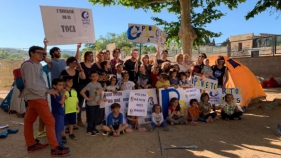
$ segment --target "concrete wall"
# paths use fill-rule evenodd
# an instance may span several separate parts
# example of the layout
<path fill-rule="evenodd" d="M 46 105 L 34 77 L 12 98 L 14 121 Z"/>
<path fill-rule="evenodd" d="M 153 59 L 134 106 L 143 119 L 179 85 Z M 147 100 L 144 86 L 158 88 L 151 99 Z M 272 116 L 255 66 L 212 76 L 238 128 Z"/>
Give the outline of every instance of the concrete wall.
<path fill-rule="evenodd" d="M 256 57 L 238 58 L 233 58 L 236 60 L 242 63 L 250 69 L 256 76 L 275 77 L 281 77 L 281 56 L 266 56 L 264 57 Z"/>
<path fill-rule="evenodd" d="M 20 68 L 21 65 L 23 61 L 21 60 L 0 60 L 0 89 L 9 89 L 14 81 L 13 70 L 19 68 Z"/>

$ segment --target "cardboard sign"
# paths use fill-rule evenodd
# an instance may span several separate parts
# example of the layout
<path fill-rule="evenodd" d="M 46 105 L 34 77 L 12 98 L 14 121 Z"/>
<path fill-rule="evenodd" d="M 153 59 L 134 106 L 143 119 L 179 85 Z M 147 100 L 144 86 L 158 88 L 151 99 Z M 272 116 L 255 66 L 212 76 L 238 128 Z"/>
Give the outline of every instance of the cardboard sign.
<path fill-rule="evenodd" d="M 147 104 L 148 106 L 147 102 L 148 98 L 146 93 L 136 92 L 130 92 L 128 108 L 128 115 L 131 116 L 147 116 Z"/>
<path fill-rule="evenodd" d="M 218 82 L 219 81 L 206 78 L 203 78 L 198 76 L 194 76 L 193 79 L 193 87 L 196 88 L 209 91 L 213 91 L 216 92 L 217 90 L 217 86 Z"/>
<path fill-rule="evenodd" d="M 135 24 L 128 24 L 127 35 L 128 41 L 132 42 L 145 43 L 153 43 L 161 47 L 162 48 L 164 48 L 166 41 L 166 37 L 167 37 L 166 33 L 157 27 L 158 26 L 153 25 Z"/>
<path fill-rule="evenodd" d="M 152 110 L 153 105 L 158 103 L 156 93 L 156 89 L 143 89 L 141 90 L 130 90 L 118 91 L 117 94 L 113 94 L 112 92 L 104 92 L 107 102 L 105 102 L 105 116 L 107 117 L 111 112 L 111 107 L 110 109 L 111 104 L 115 103 L 119 103 L 121 106 L 120 112 L 123 113 L 124 117 L 124 122 L 126 122 L 126 117 L 128 110 L 129 101 L 130 97 L 130 92 L 134 92 L 143 93 L 147 94 L 147 98 L 148 96 L 146 103 L 142 103 L 145 104 L 146 104 L 147 108 L 146 112 L 147 114 L 144 118 L 144 116 L 139 117 L 138 122 L 140 124 L 150 123 L 151 122 L 151 118 Z"/>
<path fill-rule="evenodd" d="M 95 43 L 94 26 L 92 11 L 91 9 L 74 8 L 62 7 L 40 6 L 42 17 L 45 35 L 49 42 L 48 44 L 51 45 L 78 44 L 76 43 Z"/>
<path fill-rule="evenodd" d="M 233 102 L 238 104 L 242 102 L 242 96 L 241 89 L 239 88 L 230 88 L 224 89 L 218 88 L 218 91 L 216 92 L 209 92 L 210 100 L 209 102 L 213 104 L 221 104 L 225 102 L 225 98 L 224 98 L 226 94 L 232 94 L 234 98 Z"/>

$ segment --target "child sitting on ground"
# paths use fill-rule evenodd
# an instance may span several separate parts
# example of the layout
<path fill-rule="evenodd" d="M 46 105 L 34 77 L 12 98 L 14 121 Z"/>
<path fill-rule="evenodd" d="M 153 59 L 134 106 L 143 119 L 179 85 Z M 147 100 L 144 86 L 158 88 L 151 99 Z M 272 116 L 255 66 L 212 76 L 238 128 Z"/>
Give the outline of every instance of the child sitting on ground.
<path fill-rule="evenodd" d="M 138 116 L 128 116 L 127 114 L 127 119 L 129 126 L 130 129 L 133 128 L 139 131 L 140 132 L 146 132 L 147 131 L 146 128 L 141 128 L 139 124 L 138 123 Z"/>
<path fill-rule="evenodd" d="M 185 118 L 179 103 L 179 100 L 175 97 L 170 100 L 170 105 L 168 109 L 168 114 L 167 121 L 169 121 L 171 125 L 178 124 L 187 124 L 186 118 Z"/>
<path fill-rule="evenodd" d="M 233 101 L 233 95 L 231 94 L 226 94 L 225 97 L 225 103 L 222 104 L 221 109 L 221 115 L 222 119 L 227 120 L 239 120 L 243 119 L 240 117 L 244 114 L 243 113 Z"/>
<path fill-rule="evenodd" d="M 197 123 L 199 116 L 199 110 L 198 103 L 197 99 L 191 99 L 190 102 L 190 106 L 192 106 L 188 108 L 187 113 L 188 111 L 187 121 L 190 121 L 192 126 L 193 124 L 194 126 L 198 124 Z"/>
<path fill-rule="evenodd" d="M 64 124 L 65 126 L 64 131 L 64 135 L 65 135 L 66 128 L 68 125 L 69 129 L 69 138 L 72 139 L 76 139 L 76 137 L 73 133 L 73 127 L 76 123 L 76 117 L 77 111 L 80 111 L 78 104 L 78 98 L 77 91 L 74 89 L 72 89 L 73 84 L 73 80 L 71 76 L 64 76 L 63 79 L 65 83 L 65 87 L 66 93 L 65 92 L 66 98 L 64 103 L 65 105 L 65 113 Z M 62 137 L 62 142 L 65 143 L 67 142 L 66 136 L 64 136 Z"/>
<path fill-rule="evenodd" d="M 160 105 L 156 104 L 155 103 L 152 109 L 152 119 L 151 126 L 153 131 L 156 127 L 162 127 L 163 130 L 168 130 L 167 126 L 164 120 L 163 114 L 162 113 L 162 109 Z"/>
<path fill-rule="evenodd" d="M 64 129 L 64 121 L 65 113 L 62 106 L 64 104 L 66 97 L 65 92 L 66 94 L 66 92 L 63 87 L 64 82 L 63 81 L 62 79 L 58 78 L 54 78 L 52 81 L 52 85 L 53 89 L 57 91 L 60 95 L 59 96 L 55 96 L 51 95 L 51 99 L 52 113 L 55 120 L 55 129 L 56 137 L 60 147 L 66 149 L 68 149 L 68 147 L 63 147 L 63 145 L 61 137 L 61 133 Z"/>
<path fill-rule="evenodd" d="M 128 124 L 123 124 L 123 115 L 124 114 L 120 113 L 120 108 L 121 108 L 120 104 L 116 103 L 114 103 L 111 105 L 111 109 L 112 111 L 107 117 L 107 125 L 102 126 L 103 134 L 104 135 L 108 135 L 106 136 L 113 135 L 115 137 L 119 137 L 120 135 L 125 133 L 125 131 L 128 132 L 132 132 L 132 130 L 130 129 L 128 129 Z"/>
<path fill-rule="evenodd" d="M 216 80 L 216 79 L 213 75 L 213 71 L 210 65 L 209 64 L 209 59 L 205 59 L 203 60 L 204 66 L 201 72 L 206 78 L 212 79 Z"/>

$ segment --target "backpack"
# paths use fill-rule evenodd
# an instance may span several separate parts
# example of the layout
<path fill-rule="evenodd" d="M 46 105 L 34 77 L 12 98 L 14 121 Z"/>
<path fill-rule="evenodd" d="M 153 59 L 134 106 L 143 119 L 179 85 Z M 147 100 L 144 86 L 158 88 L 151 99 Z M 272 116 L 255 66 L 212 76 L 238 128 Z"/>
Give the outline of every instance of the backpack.
<path fill-rule="evenodd" d="M 23 78 L 22 80 L 21 68 L 18 68 L 19 69 L 15 69 L 13 70 L 14 80 L 16 82 L 14 82 L 17 88 L 18 88 L 20 92 L 19 97 L 20 97 L 23 90 L 25 88 Z M 21 66 L 22 68 L 22 65 L 26 62 L 29 62 L 34 63 L 30 60 L 25 61 L 24 63 L 23 62 Z"/>

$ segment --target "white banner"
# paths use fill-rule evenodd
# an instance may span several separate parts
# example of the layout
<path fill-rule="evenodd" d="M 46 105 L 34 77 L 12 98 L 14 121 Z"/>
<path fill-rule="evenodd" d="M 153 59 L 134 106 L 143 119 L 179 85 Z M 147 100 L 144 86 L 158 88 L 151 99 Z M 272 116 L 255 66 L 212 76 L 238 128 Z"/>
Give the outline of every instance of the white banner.
<path fill-rule="evenodd" d="M 217 86 L 218 82 L 217 80 L 207 79 L 209 78 L 204 78 L 197 76 L 194 75 L 193 80 L 193 87 L 196 88 L 204 90 L 216 92 L 217 90 Z"/>
<path fill-rule="evenodd" d="M 121 106 L 120 112 L 123 114 L 124 118 L 124 122 L 127 122 L 126 119 L 128 109 L 128 105 L 130 97 L 130 92 L 134 92 L 143 93 L 147 94 L 147 99 L 146 103 L 142 103 L 147 105 L 147 116 L 145 117 L 141 116 L 138 121 L 140 125 L 141 124 L 149 123 L 151 122 L 151 118 L 152 110 L 153 105 L 158 103 L 155 89 L 144 89 L 140 90 L 132 90 L 118 91 L 117 94 L 113 94 L 112 92 L 105 92 L 105 97 L 106 95 L 107 102 L 105 102 L 105 113 L 106 119 L 111 111 L 111 107 L 110 109 L 111 104 L 115 103 L 119 103 Z"/>
<path fill-rule="evenodd" d="M 225 98 L 224 98 L 226 94 L 232 94 L 234 98 L 233 102 L 238 104 L 242 102 L 242 98 L 241 89 L 239 88 L 230 88 L 224 89 L 218 88 L 218 91 L 216 92 L 209 92 L 210 99 L 210 103 L 215 104 L 221 104 L 225 102 Z"/>
<path fill-rule="evenodd" d="M 162 88 L 160 89 L 159 90 L 159 100 L 161 105 L 162 105 L 164 117 L 168 116 L 167 115 L 169 103 L 171 99 L 171 98 L 175 97 L 179 99 L 179 103 L 183 112 L 186 116 L 187 113 L 187 110 L 189 106 L 189 103 L 191 99 L 197 99 L 198 102 L 200 102 L 200 89 L 195 88 L 191 88 L 185 89 L 181 88 L 173 89 L 175 88 L 170 88 L 166 90 Z"/>
<path fill-rule="evenodd" d="M 92 11 L 91 9 L 74 8 L 62 7 L 40 6 L 43 23 L 45 35 L 49 42 L 49 45 L 62 45 L 66 44 L 89 43 L 95 43 L 94 26 Z"/>
<path fill-rule="evenodd" d="M 148 97 L 146 93 L 136 92 L 130 92 L 129 100 L 128 111 L 128 115 L 131 116 L 142 116 L 146 117 L 147 115 Z"/>
<path fill-rule="evenodd" d="M 166 37 L 167 37 L 166 33 L 157 27 L 158 26 L 153 25 L 135 24 L 128 24 L 127 37 L 129 42 L 147 43 L 153 43 L 161 47 L 162 48 L 164 48 L 166 41 Z"/>

